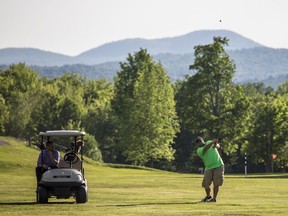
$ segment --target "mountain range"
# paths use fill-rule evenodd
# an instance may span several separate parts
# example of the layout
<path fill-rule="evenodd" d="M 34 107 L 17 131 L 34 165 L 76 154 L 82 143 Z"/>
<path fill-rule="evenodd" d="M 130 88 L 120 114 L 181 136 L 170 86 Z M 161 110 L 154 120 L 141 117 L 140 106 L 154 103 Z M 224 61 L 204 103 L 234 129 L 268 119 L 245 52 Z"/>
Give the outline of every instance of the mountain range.
<path fill-rule="evenodd" d="M 189 69 L 189 65 L 193 64 L 194 58 L 194 47 L 198 45 L 205 45 L 213 42 L 213 36 L 227 37 L 229 40 L 229 46 L 225 47 L 227 52 L 236 65 L 236 73 L 234 81 L 239 83 L 250 82 L 264 82 L 269 85 L 276 86 L 284 80 L 288 78 L 288 49 L 275 49 L 267 47 L 263 45 L 234 32 L 226 30 L 203 30 L 192 32 L 181 36 L 148 40 L 139 38 L 128 39 L 107 43 L 95 48 L 91 49 L 76 56 L 69 56 L 33 48 L 10 48 L 0 49 L 0 63 L 2 69 L 9 65 L 21 62 L 33 68 L 43 76 L 52 77 L 58 76 L 64 73 L 64 71 L 76 72 L 83 76 L 92 79 L 106 78 L 111 80 L 120 68 L 119 62 L 125 61 L 128 55 L 138 51 L 142 48 L 146 49 L 155 61 L 160 61 L 163 66 L 172 80 L 182 79 L 187 74 L 194 74 Z"/>

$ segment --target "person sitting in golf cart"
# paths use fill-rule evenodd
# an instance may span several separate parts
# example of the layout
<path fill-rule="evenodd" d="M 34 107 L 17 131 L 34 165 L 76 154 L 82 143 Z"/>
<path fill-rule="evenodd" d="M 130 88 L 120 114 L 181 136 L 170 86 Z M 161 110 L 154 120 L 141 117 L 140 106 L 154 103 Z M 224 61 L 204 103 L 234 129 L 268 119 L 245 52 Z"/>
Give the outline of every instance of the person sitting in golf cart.
<path fill-rule="evenodd" d="M 41 151 L 38 158 L 36 170 L 37 181 L 39 182 L 43 173 L 49 169 L 58 168 L 59 163 L 60 159 L 60 152 L 56 150 L 52 141 L 47 141 L 46 144 L 46 148 L 42 150 Z"/>
<path fill-rule="evenodd" d="M 43 167 L 44 169 L 48 169 L 57 168 L 59 163 L 60 158 L 60 154 L 59 151 L 55 150 L 55 149 L 54 145 L 52 141 L 47 141 L 46 144 L 46 149 L 40 152 L 38 159 L 37 166 L 39 167 Z"/>

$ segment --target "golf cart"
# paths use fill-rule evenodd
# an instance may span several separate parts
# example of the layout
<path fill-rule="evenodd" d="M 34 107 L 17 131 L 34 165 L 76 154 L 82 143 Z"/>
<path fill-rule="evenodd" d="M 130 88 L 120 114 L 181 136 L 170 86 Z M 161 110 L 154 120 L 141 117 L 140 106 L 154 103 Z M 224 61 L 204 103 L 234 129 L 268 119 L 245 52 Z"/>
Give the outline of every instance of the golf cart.
<path fill-rule="evenodd" d="M 73 138 L 73 142 L 71 142 L 71 148 L 66 149 L 66 154 L 61 158 L 59 163 L 58 168 L 53 169 L 49 169 L 41 175 L 43 176 L 39 178 L 41 180 L 37 184 L 36 197 L 37 203 L 47 203 L 49 197 L 55 197 L 58 199 L 74 197 L 77 203 L 86 203 L 88 200 L 88 190 L 87 181 L 85 178 L 83 164 L 83 146 L 77 146 L 77 139 L 81 138 L 82 141 L 86 132 L 82 132 L 74 130 L 55 130 L 53 131 L 40 132 L 41 140 L 42 147 L 40 147 L 41 151 L 44 151 L 45 147 L 43 144 L 45 140 L 47 141 L 51 140 L 51 137 L 57 137 L 60 139 L 64 137 L 68 137 Z"/>

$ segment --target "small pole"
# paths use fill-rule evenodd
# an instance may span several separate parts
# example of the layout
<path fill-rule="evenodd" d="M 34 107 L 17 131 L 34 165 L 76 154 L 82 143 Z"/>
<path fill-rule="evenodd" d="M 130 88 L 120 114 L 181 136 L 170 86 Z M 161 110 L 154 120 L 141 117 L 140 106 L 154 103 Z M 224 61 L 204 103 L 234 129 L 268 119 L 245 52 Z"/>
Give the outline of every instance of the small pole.
<path fill-rule="evenodd" d="M 245 177 L 247 177 L 247 155 L 245 151 Z"/>

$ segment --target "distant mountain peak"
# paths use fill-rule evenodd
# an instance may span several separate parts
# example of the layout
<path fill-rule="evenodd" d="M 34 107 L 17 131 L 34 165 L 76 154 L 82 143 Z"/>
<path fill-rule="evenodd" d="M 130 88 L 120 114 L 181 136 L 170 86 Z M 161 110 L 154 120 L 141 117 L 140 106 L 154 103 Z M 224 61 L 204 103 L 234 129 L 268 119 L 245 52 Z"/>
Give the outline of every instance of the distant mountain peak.
<path fill-rule="evenodd" d="M 79 55 L 74 57 L 37 49 L 33 48 L 12 48 L 0 49 L 0 64 L 8 64 L 24 62 L 28 65 L 49 66 L 58 66 L 70 64 L 81 64 L 94 65 L 107 62 L 125 60 L 129 53 L 133 53 L 139 51 L 140 48 L 147 49 L 148 53 L 152 55 L 167 54 L 185 54 L 194 52 L 194 47 L 198 45 L 208 44 L 213 42 L 213 37 L 216 36 L 227 37 L 229 40 L 229 47 L 225 47 L 229 50 L 247 49 L 264 46 L 260 44 L 229 30 L 198 30 L 179 36 L 154 39 L 131 38 L 107 43 L 82 53 Z"/>
<path fill-rule="evenodd" d="M 213 37 L 216 36 L 227 37 L 229 40 L 229 47 L 225 47 L 230 50 L 245 49 L 257 47 L 262 47 L 262 45 L 238 34 L 232 31 L 224 30 L 198 30 L 183 35 L 172 37 L 161 38 L 155 39 L 149 39 L 149 40 L 140 38 L 128 39 L 121 40 L 104 44 L 88 51 L 84 52 L 77 56 L 85 61 L 86 58 L 86 64 L 91 64 L 92 61 L 100 63 L 100 62 L 115 61 L 123 59 L 129 54 L 127 53 L 133 53 L 137 51 L 141 48 L 147 49 L 148 53 L 152 55 L 155 55 L 163 53 L 177 54 L 181 54 L 194 53 L 194 46 L 208 44 L 213 42 Z"/>

